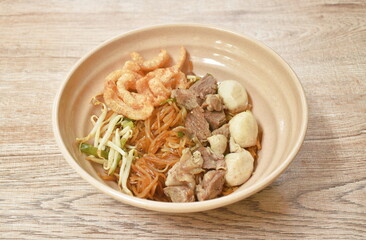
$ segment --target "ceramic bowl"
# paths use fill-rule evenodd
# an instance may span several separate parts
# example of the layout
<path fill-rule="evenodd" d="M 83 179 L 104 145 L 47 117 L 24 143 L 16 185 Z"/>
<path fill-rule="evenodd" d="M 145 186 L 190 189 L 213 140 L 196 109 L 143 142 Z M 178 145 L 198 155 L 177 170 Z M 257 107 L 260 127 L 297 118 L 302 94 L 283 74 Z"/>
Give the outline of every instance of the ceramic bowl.
<path fill-rule="evenodd" d="M 77 62 L 64 81 L 56 97 L 53 110 L 53 128 L 56 139 L 64 157 L 80 176 L 100 190 L 123 203 L 146 209 L 164 212 L 197 212 L 221 207 L 244 199 L 263 189 L 280 176 L 293 160 L 302 145 L 306 131 L 308 119 L 306 99 L 301 85 L 298 79 L 287 63 L 272 50 L 256 40 L 231 32 L 211 27 L 196 25 L 183 25 L 179 24 L 155 26 L 128 32 L 114 38 L 97 47 Z M 147 200 L 129 196 L 119 191 L 116 185 L 101 179 L 97 173 L 100 169 L 90 162 L 85 160 L 85 156 L 79 152 L 74 138 L 87 135 L 91 128 L 89 119 L 93 109 L 89 99 L 101 92 L 105 76 L 114 70 L 120 68 L 129 57 L 130 51 L 137 51 L 147 58 L 156 55 L 162 48 L 167 49 L 174 60 L 178 58 L 180 46 L 184 46 L 187 50 L 193 65 L 193 70 L 198 76 L 209 72 L 219 80 L 233 79 L 238 81 L 245 86 L 253 106 L 253 112 L 263 133 L 262 146 L 253 176 L 235 192 L 227 196 L 202 202 L 184 203 L 170 203 Z"/>

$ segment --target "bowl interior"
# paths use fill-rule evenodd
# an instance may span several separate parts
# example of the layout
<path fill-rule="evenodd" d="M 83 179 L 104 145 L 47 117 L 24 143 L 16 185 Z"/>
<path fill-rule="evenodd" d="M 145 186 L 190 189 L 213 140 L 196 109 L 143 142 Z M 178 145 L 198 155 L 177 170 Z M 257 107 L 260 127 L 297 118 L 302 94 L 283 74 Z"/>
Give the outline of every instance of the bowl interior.
<path fill-rule="evenodd" d="M 54 112 L 55 134 L 65 158 L 84 178 L 103 191 L 126 203 L 145 208 L 162 211 L 184 212 L 205 210 L 217 207 L 240 200 L 260 190 L 273 181 L 289 164 L 298 150 L 304 138 L 307 121 L 307 109 L 303 91 L 295 75 L 285 62 L 271 50 L 256 41 L 225 31 L 201 26 L 172 25 L 160 26 L 131 32 L 108 41 L 79 61 L 69 75 L 57 97 Z M 173 59 L 177 59 L 180 46 L 184 46 L 189 53 L 193 66 L 193 71 L 200 76 L 210 72 L 220 81 L 231 79 L 236 80 L 245 86 L 252 102 L 254 113 L 262 131 L 262 149 L 259 153 L 259 157 L 255 171 L 252 177 L 234 193 L 228 196 L 204 202 L 184 204 L 174 203 L 162 203 L 130 197 L 120 192 L 115 184 L 106 182 L 98 177 L 97 172 L 102 170 L 95 165 L 85 160 L 83 155 L 78 150 L 75 138 L 87 135 L 91 128 L 90 119 L 91 114 L 95 113 L 95 109 L 90 103 L 90 99 L 102 91 L 104 80 L 108 73 L 121 67 L 125 61 L 129 59 L 129 52 L 136 51 L 141 53 L 147 58 L 156 55 L 162 48 L 167 49 Z"/>

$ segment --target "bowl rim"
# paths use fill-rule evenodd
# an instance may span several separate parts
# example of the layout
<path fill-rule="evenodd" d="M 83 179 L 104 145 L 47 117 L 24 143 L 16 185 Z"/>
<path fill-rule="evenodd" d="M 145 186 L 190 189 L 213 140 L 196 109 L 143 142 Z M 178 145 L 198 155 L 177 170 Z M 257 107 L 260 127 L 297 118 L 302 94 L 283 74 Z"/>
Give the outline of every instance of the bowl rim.
<path fill-rule="evenodd" d="M 204 211 L 222 207 L 244 199 L 267 187 L 270 184 L 286 170 L 297 154 L 301 147 L 306 134 L 308 122 L 308 107 L 303 87 L 296 74 L 286 61 L 279 56 L 275 51 L 258 40 L 248 36 L 234 32 L 230 30 L 226 30 L 208 25 L 198 24 L 190 24 L 177 23 L 173 24 L 162 24 L 139 28 L 130 31 L 124 32 L 103 42 L 89 51 L 76 62 L 63 80 L 54 100 L 52 112 L 52 118 L 53 132 L 58 146 L 63 156 L 71 167 L 84 179 L 98 189 L 108 195 L 126 204 L 145 209 L 163 212 L 178 213 L 184 213 Z M 303 120 L 299 129 L 299 136 L 293 148 L 282 163 L 272 172 L 258 183 L 255 183 L 247 188 L 242 192 L 235 194 L 201 202 L 180 203 L 162 202 L 133 197 L 116 190 L 104 184 L 93 177 L 78 164 L 67 149 L 61 137 L 60 126 L 58 120 L 59 116 L 58 112 L 61 97 L 70 78 L 83 62 L 96 52 L 113 42 L 131 35 L 153 30 L 176 27 L 189 27 L 205 29 L 212 31 L 220 32 L 226 34 L 230 34 L 254 43 L 271 55 L 281 66 L 285 68 L 292 78 L 300 96 L 300 101 L 302 108 Z"/>

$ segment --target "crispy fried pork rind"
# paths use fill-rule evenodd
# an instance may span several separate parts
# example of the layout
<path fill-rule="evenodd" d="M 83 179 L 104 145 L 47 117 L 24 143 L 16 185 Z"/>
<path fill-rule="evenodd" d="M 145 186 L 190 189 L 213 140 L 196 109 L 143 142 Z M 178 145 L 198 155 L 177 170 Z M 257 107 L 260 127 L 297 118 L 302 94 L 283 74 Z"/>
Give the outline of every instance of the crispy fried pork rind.
<path fill-rule="evenodd" d="M 161 103 L 170 97 L 172 89 L 179 88 L 187 88 L 189 85 L 184 73 L 181 70 L 186 60 L 187 54 L 185 48 L 181 46 L 180 53 L 180 57 L 175 66 L 163 68 L 169 59 L 169 56 L 166 50 L 161 50 L 158 56 L 146 61 L 139 53 L 135 52 L 131 53 L 132 60 L 126 62 L 121 70 L 117 70 L 109 74 L 106 79 L 103 94 L 104 100 L 108 107 L 114 111 L 127 117 L 136 120 L 143 120 L 151 116 L 153 109 Z"/>

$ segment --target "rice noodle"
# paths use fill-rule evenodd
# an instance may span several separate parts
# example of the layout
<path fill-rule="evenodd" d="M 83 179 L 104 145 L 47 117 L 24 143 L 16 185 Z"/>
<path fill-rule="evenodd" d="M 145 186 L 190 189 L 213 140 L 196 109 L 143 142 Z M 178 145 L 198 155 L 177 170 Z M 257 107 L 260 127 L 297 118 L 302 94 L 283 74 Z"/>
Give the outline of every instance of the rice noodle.
<path fill-rule="evenodd" d="M 136 147 L 137 152 L 143 156 L 132 161 L 130 176 L 127 181 L 127 185 L 134 195 L 143 198 L 162 201 L 170 201 L 163 192 L 165 185 L 166 175 L 168 171 L 175 163 L 179 161 L 183 149 L 187 147 L 191 147 L 195 144 L 185 136 L 179 138 L 178 131 L 173 130 L 178 126 L 183 126 L 185 119 L 184 117 L 186 112 L 185 108 L 179 108 L 174 102 L 165 104 L 156 108 L 151 117 L 144 121 L 138 121 L 134 130 L 133 135 L 128 143 Z"/>

